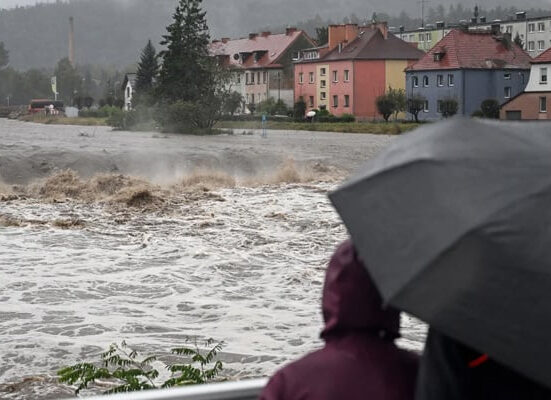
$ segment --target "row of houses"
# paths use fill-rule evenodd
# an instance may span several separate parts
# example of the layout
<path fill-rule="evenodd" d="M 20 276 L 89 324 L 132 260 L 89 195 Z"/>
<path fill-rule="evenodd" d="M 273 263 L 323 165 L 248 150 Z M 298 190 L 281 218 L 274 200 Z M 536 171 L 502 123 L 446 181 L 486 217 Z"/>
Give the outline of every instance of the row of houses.
<path fill-rule="evenodd" d="M 513 41 L 509 32 L 504 32 L 496 26 L 491 29 L 452 29 L 426 52 L 420 49 L 416 43 L 407 42 L 391 32 L 385 23 L 373 23 L 365 26 L 354 24 L 332 25 L 328 27 L 328 43 L 320 47 L 303 31 L 291 28 L 280 34 L 265 32 L 234 40 L 227 38 L 213 41 L 210 46 L 210 53 L 232 71 L 231 89 L 240 93 L 243 99 L 242 113 L 253 113 L 257 104 L 270 98 L 283 101 L 288 107 L 301 100 L 306 103 L 306 112 L 324 109 L 337 116 L 350 113 L 360 120 L 375 120 L 381 118 L 376 106 L 376 98 L 391 88 L 404 90 L 407 98 L 420 97 L 424 99 L 424 106 L 418 117 L 422 120 L 436 120 L 442 118 L 440 107 L 447 98 L 458 102 L 458 114 L 469 116 L 479 109 L 483 100 L 494 99 L 502 106 L 501 117 L 509 119 L 547 119 L 547 105 L 551 98 L 551 90 L 548 86 L 548 73 L 551 69 L 551 48 L 534 58 Z M 134 77 L 129 75 L 125 81 L 125 93 L 131 94 Z M 129 108 L 132 101 L 125 101 Z"/>
<path fill-rule="evenodd" d="M 453 29 L 467 29 L 476 31 L 485 30 L 490 31 L 496 29 L 502 33 L 508 33 L 513 39 L 518 36 L 523 44 L 523 49 L 527 51 L 531 57 L 535 58 L 551 47 L 551 15 L 545 16 L 528 18 L 526 12 L 518 12 L 506 20 L 497 19 L 492 21 L 487 21 L 485 17 L 474 16 L 470 21 L 462 21 L 449 25 L 443 21 L 439 21 L 414 30 L 404 30 L 403 28 L 391 29 L 397 36 L 403 40 L 415 44 L 420 50 L 429 51 Z"/>

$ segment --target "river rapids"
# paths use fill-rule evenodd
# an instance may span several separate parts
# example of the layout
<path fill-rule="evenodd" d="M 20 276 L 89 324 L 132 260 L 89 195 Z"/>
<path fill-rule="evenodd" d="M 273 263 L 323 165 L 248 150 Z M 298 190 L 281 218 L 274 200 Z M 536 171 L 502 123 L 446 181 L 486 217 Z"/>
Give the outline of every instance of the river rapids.
<path fill-rule="evenodd" d="M 112 132 L 106 128 L 38 125 L 0 119 L 0 399 L 72 398 L 74 389 L 55 382 L 55 371 L 61 367 L 83 361 L 93 361 L 112 343 L 125 340 L 131 348 L 160 355 L 192 338 L 223 340 L 224 376 L 233 379 L 268 375 L 281 365 L 320 346 L 319 333 L 322 327 L 320 300 L 325 267 L 336 245 L 347 237 L 345 229 L 326 196 L 355 169 L 392 141 L 392 137 L 298 132 L 271 132 L 263 139 L 257 131 L 212 137 L 179 136 L 150 133 Z M 425 332 L 424 325 L 404 315 L 401 346 L 420 350 Z"/>

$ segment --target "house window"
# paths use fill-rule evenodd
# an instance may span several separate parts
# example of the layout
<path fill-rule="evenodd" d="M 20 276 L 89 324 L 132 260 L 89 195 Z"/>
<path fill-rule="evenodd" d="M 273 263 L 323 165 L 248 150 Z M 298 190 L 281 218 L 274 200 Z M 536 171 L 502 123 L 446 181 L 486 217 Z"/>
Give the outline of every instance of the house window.
<path fill-rule="evenodd" d="M 349 70 L 344 70 L 344 80 L 345 82 L 349 82 L 350 79 L 349 74 Z"/>
<path fill-rule="evenodd" d="M 344 107 L 348 107 L 350 106 L 349 99 L 350 101 L 350 96 L 348 95 L 344 95 Z"/>
<path fill-rule="evenodd" d="M 510 80 L 511 78 L 511 73 L 504 73 L 504 80 Z"/>
<path fill-rule="evenodd" d="M 339 96 L 335 95 L 333 97 L 333 107 L 338 107 L 338 97 Z"/>
<path fill-rule="evenodd" d="M 413 76 L 412 79 L 412 86 L 414 87 L 418 87 L 419 85 L 418 78 L 417 76 Z"/>
<path fill-rule="evenodd" d="M 547 84 L 547 68 L 540 68 L 540 84 Z"/>
<path fill-rule="evenodd" d="M 538 50 L 544 50 L 545 48 L 545 44 L 544 40 L 539 40 L 538 43 Z"/>
<path fill-rule="evenodd" d="M 545 23 L 543 22 L 539 22 L 538 25 L 538 31 L 540 32 L 544 32 L 545 30 Z"/>
<path fill-rule="evenodd" d="M 453 85 L 454 87 L 454 75 L 452 74 L 448 74 L 448 86 L 452 87 Z"/>
<path fill-rule="evenodd" d="M 425 34 L 425 39 L 428 43 L 429 42 L 432 40 L 432 36 L 430 32 L 429 32 Z"/>
<path fill-rule="evenodd" d="M 429 77 L 425 75 L 424 77 L 423 75 L 423 85 L 424 87 L 428 87 L 429 85 Z"/>
<path fill-rule="evenodd" d="M 251 94 L 251 103 L 254 104 L 255 104 L 255 95 L 253 94 Z"/>
<path fill-rule="evenodd" d="M 299 83 L 302 84 L 303 84 L 303 75 L 304 75 L 303 73 L 299 73 Z"/>
<path fill-rule="evenodd" d="M 534 51 L 535 49 L 535 42 L 533 41 L 529 41 L 528 44 L 528 51 Z"/>
<path fill-rule="evenodd" d="M 333 82 L 338 82 L 338 71 L 333 71 Z"/>
<path fill-rule="evenodd" d="M 320 100 L 326 100 L 326 92 L 320 92 Z"/>
<path fill-rule="evenodd" d="M 326 86 L 326 80 L 321 80 L 320 82 L 320 86 L 321 88 L 325 88 Z"/>
<path fill-rule="evenodd" d="M 506 33 L 512 34 L 513 28 L 513 26 L 512 25 L 508 25 L 506 28 Z"/>
<path fill-rule="evenodd" d="M 257 84 L 261 84 L 261 73 L 259 72 L 257 72 Z"/>
<path fill-rule="evenodd" d="M 439 74 L 438 76 L 437 74 L 437 86 L 443 86 L 444 84 L 444 80 L 443 75 Z"/>
<path fill-rule="evenodd" d="M 510 98 L 511 96 L 511 87 L 508 86 L 504 88 L 504 97 L 506 98 Z"/>
<path fill-rule="evenodd" d="M 534 23 L 530 23 L 529 25 L 528 23 L 528 32 L 530 33 L 535 32 L 535 25 Z"/>
<path fill-rule="evenodd" d="M 321 68 L 320 71 L 320 75 L 322 76 L 326 76 L 326 68 Z"/>
<path fill-rule="evenodd" d="M 314 96 L 309 96 L 309 104 L 310 108 L 313 108 L 314 106 Z"/>
<path fill-rule="evenodd" d="M 423 111 L 425 112 L 429 112 L 429 104 L 428 100 L 425 100 L 423 107 Z"/>
<path fill-rule="evenodd" d="M 424 34 L 419 34 L 419 42 L 424 42 L 425 36 Z"/>
<path fill-rule="evenodd" d="M 245 73 L 246 83 L 248 86 L 249 82 L 249 73 Z"/>
<path fill-rule="evenodd" d="M 314 72 L 310 72 L 309 75 L 309 82 L 310 84 L 314 83 Z"/>
<path fill-rule="evenodd" d="M 263 83 L 266 84 L 267 82 L 268 74 L 269 73 L 265 71 L 264 73 L 263 71 Z"/>
<path fill-rule="evenodd" d="M 545 97 L 541 97 L 539 98 L 540 112 L 542 113 L 546 113 L 547 111 L 547 98 Z"/>
<path fill-rule="evenodd" d="M 410 42 L 414 42 L 415 40 L 415 36 L 412 34 L 409 35 L 409 40 Z"/>
<path fill-rule="evenodd" d="M 249 94 L 246 94 L 246 103 L 249 104 L 249 100 L 250 100 Z"/>
<path fill-rule="evenodd" d="M 250 75 L 250 82 L 248 83 L 253 84 L 255 83 L 255 75 L 256 74 L 252 73 Z"/>

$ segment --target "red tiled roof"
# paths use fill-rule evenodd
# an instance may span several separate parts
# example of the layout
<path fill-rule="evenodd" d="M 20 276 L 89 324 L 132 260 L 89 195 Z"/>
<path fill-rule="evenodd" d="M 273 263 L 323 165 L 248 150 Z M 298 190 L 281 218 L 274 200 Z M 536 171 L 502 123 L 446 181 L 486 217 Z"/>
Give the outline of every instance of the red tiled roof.
<path fill-rule="evenodd" d="M 324 61 L 350 60 L 409 60 L 419 60 L 425 53 L 393 35 L 389 32 L 386 40 L 379 29 L 364 31 L 354 40 L 339 52 L 338 48 L 334 49 L 321 59 Z"/>
<path fill-rule="evenodd" d="M 281 55 L 303 34 L 311 41 L 303 31 L 297 30 L 288 33 L 263 35 L 259 34 L 253 38 L 246 38 L 224 41 L 215 41 L 210 44 L 210 53 L 215 56 L 226 56 L 225 62 L 230 66 L 241 68 L 259 68 L 274 67 Z M 239 59 L 239 55 L 245 55 L 245 60 L 242 64 Z M 255 52 L 259 57 L 255 62 Z"/>
<path fill-rule="evenodd" d="M 551 63 L 551 48 L 549 48 L 549 49 L 542 53 L 531 62 L 533 63 Z"/>
<path fill-rule="evenodd" d="M 517 68 L 530 69 L 531 58 L 523 49 L 513 42 L 507 47 L 501 39 L 488 32 L 452 30 L 442 39 L 420 60 L 408 68 L 408 70 L 431 70 L 454 69 L 476 69 Z M 441 61 L 435 61 L 435 53 L 443 53 Z"/>

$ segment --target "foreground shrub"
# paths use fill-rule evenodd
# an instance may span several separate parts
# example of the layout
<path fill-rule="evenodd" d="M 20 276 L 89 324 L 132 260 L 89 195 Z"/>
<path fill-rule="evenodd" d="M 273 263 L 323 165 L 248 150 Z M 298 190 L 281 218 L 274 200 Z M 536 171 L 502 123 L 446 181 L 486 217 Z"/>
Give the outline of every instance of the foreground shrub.
<path fill-rule="evenodd" d="M 497 119 L 499 119 L 500 106 L 498 101 L 494 99 L 486 99 L 488 100 L 484 100 L 481 104 L 481 111 L 483 115 L 484 118 Z"/>
<path fill-rule="evenodd" d="M 100 380 L 112 382 L 114 387 L 104 393 L 109 394 L 121 392 L 128 392 L 195 384 L 202 384 L 213 380 L 223 368 L 222 362 L 215 359 L 223 347 L 223 343 L 215 343 L 211 338 L 204 343 L 206 350 L 202 351 L 196 342 L 193 347 L 184 347 L 172 349 L 171 353 L 185 358 L 184 362 L 165 366 L 171 372 L 171 378 L 160 383 L 155 382 L 161 373 L 152 365 L 157 360 L 156 356 L 141 357 L 137 351 L 129 349 L 123 340 L 122 345 L 112 344 L 108 350 L 101 354 L 101 367 L 90 363 L 81 363 L 58 370 L 58 374 L 60 382 L 72 385 L 76 384 L 75 394 Z"/>

